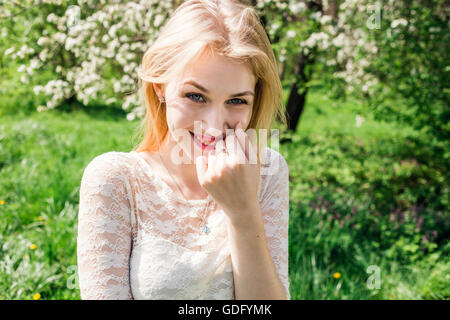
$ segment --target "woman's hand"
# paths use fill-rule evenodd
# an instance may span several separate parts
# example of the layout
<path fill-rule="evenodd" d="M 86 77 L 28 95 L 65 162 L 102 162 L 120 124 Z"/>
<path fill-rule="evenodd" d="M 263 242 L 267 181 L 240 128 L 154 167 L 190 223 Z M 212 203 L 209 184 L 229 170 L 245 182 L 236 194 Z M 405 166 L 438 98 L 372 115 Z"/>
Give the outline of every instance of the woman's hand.
<path fill-rule="evenodd" d="M 243 131 L 241 122 L 239 122 L 235 129 L 235 134 L 228 135 L 224 141 L 222 140 L 216 143 L 215 152 L 211 152 L 206 156 L 199 156 L 196 160 L 197 174 L 200 184 L 224 210 L 233 224 L 240 224 L 245 223 L 254 218 L 253 214 L 260 211 L 254 209 L 259 205 L 258 190 L 260 183 L 260 161 L 257 160 L 257 150 L 253 146 L 247 134 Z M 248 159 L 256 159 L 253 165 Z"/>

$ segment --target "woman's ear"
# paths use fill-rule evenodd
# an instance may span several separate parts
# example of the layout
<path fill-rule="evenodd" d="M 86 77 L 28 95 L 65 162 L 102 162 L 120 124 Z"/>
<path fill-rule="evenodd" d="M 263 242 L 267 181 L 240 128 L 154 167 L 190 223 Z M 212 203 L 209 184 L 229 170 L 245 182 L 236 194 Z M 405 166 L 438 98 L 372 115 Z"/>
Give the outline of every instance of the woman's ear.
<path fill-rule="evenodd" d="M 162 84 L 157 83 L 153 83 L 153 87 L 156 93 L 159 97 L 164 99 L 165 97 L 164 89 Z"/>

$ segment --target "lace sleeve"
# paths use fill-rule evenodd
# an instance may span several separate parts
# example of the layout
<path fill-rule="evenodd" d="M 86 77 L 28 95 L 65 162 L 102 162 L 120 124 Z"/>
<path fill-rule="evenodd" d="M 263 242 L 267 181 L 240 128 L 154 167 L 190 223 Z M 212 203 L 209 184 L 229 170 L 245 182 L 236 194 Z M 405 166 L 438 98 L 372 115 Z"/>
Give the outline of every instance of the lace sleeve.
<path fill-rule="evenodd" d="M 123 170 L 118 164 L 118 160 L 111 151 L 93 159 L 86 168 L 83 174 L 80 189 L 80 197 L 78 223 L 77 250 L 78 270 L 80 293 L 82 299 L 133 299 L 130 288 L 129 279 L 129 259 L 132 238 L 130 216 L 131 208 L 127 190 L 127 182 L 124 177 Z"/>
<path fill-rule="evenodd" d="M 288 269 L 288 239 L 289 217 L 289 169 L 286 161 L 280 153 L 272 151 L 273 158 L 271 162 L 270 169 L 266 178 L 267 182 L 261 201 L 261 207 L 269 250 L 281 281 L 285 288 L 288 300 L 290 300 Z"/>

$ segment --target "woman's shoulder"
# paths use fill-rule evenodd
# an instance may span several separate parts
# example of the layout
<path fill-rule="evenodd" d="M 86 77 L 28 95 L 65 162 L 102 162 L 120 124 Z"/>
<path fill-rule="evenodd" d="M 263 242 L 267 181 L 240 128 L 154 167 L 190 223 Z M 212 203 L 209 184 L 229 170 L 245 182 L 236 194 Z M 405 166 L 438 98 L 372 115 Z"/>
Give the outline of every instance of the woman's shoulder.
<path fill-rule="evenodd" d="M 263 158 L 261 161 L 261 182 L 259 190 L 259 196 L 261 200 L 268 191 L 274 190 L 280 187 L 280 185 L 284 185 L 289 178 L 289 170 L 288 165 L 285 159 L 281 153 L 269 147 L 266 147 L 263 153 Z"/>
<path fill-rule="evenodd" d="M 269 147 L 265 147 L 263 154 L 263 157 L 261 161 L 261 174 L 268 176 L 279 174 L 279 173 L 284 171 L 289 170 L 287 162 L 281 153 L 278 151 Z"/>
<path fill-rule="evenodd" d="M 88 163 L 84 170 L 83 177 L 87 175 L 92 175 L 123 176 L 128 172 L 130 168 L 133 164 L 134 159 L 130 153 L 124 152 L 113 151 L 109 151 L 96 156 Z"/>
<path fill-rule="evenodd" d="M 98 162 L 111 163 L 120 163 L 125 162 L 125 163 L 131 159 L 132 159 L 130 152 L 109 151 L 98 155 L 93 158 L 89 164 Z"/>

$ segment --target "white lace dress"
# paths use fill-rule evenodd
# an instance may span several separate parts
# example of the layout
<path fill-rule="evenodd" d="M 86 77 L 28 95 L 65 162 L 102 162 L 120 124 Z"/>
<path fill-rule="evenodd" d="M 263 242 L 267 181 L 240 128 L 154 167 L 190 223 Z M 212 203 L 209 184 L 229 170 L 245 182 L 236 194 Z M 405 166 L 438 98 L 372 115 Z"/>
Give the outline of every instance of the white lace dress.
<path fill-rule="evenodd" d="M 233 272 L 225 217 L 225 213 L 212 199 L 188 200 L 179 197 L 157 173 L 142 155 L 134 151 L 126 153 L 112 151 L 97 156 L 86 166 L 81 182 L 78 222 L 77 251 L 79 286 L 81 299 L 151 299 L 162 300 L 175 299 L 198 300 L 202 299 L 223 300 L 234 299 Z M 258 192 L 269 249 L 280 278 L 290 299 L 288 274 L 289 170 L 285 159 L 276 151 L 267 147 L 264 153 L 260 187 Z M 206 215 L 210 233 L 204 233 L 201 227 L 201 212 L 210 200 L 210 205 Z"/>

